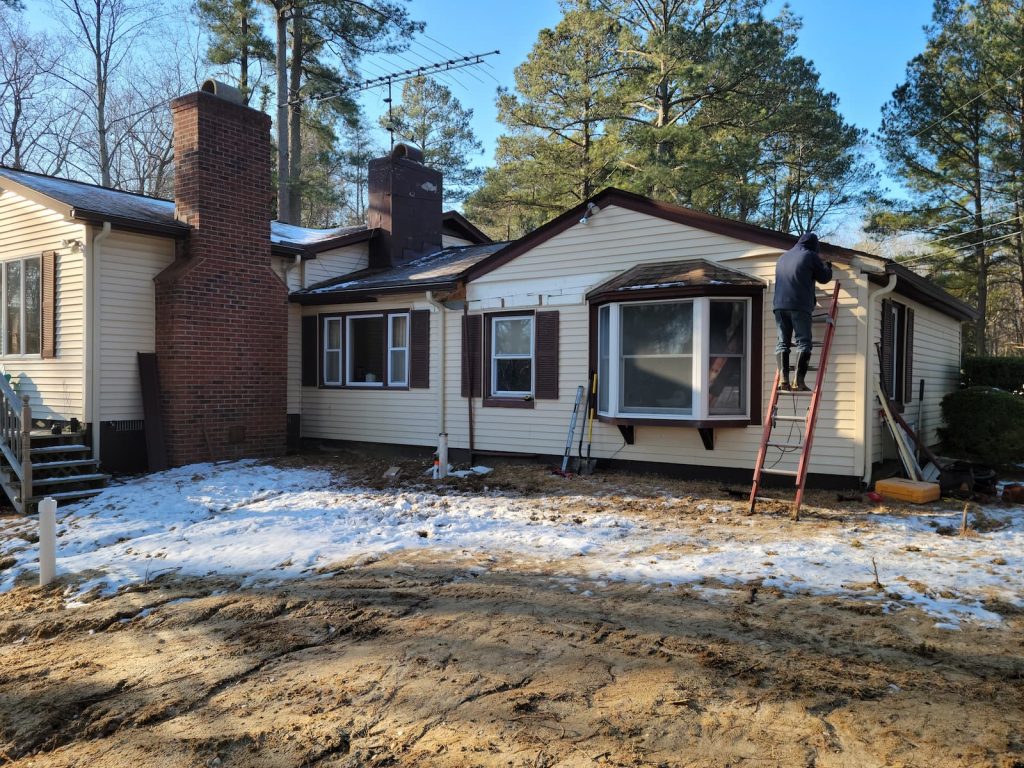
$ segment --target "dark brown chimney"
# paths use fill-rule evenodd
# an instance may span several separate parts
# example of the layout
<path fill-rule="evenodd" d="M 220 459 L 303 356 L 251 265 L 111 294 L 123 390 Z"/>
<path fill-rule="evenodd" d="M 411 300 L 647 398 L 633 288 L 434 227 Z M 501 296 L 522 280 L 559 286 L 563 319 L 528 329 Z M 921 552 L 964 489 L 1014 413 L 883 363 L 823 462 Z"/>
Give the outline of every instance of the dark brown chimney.
<path fill-rule="evenodd" d="M 157 351 L 168 454 L 173 465 L 246 456 L 268 456 L 284 453 L 286 433 L 287 289 L 271 268 L 270 221 L 272 204 L 270 118 L 241 104 L 231 89 L 208 81 L 201 90 L 172 101 L 177 218 L 190 225 L 190 233 L 175 262 L 158 276 L 156 285 Z"/>
<path fill-rule="evenodd" d="M 370 241 L 369 264 L 370 268 L 386 268 L 399 265 L 421 255 L 439 250 L 442 246 L 442 173 L 422 165 L 423 153 L 417 148 L 404 144 L 397 144 L 389 156 L 371 160 L 369 164 L 369 228 L 380 228 L 380 233 Z"/>

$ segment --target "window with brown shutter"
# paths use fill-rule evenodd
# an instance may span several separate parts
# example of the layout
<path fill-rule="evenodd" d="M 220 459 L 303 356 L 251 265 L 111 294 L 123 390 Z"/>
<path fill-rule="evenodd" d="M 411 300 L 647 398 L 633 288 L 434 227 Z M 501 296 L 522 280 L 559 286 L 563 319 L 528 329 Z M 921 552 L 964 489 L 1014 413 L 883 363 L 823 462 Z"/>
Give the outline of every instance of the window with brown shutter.
<path fill-rule="evenodd" d="M 430 348 L 430 332 L 431 312 L 427 310 L 416 310 L 411 313 L 411 339 L 409 387 L 414 388 L 429 388 Z"/>
<path fill-rule="evenodd" d="M 56 251 L 47 251 L 42 254 L 41 265 L 41 343 L 40 347 L 41 357 L 45 359 L 56 357 Z"/>
<path fill-rule="evenodd" d="M 895 303 L 886 299 L 881 302 L 881 351 L 880 358 L 882 386 L 891 399 L 895 394 L 895 386 L 893 366 L 895 354 L 895 342 L 896 320 Z"/>
<path fill-rule="evenodd" d="M 881 344 L 880 364 L 883 388 L 895 405 L 901 406 L 913 400 L 913 359 L 914 313 L 912 309 L 899 302 L 887 299 L 882 301 Z"/>
<path fill-rule="evenodd" d="M 466 397 L 477 397 L 482 395 L 481 376 L 482 318 L 477 314 L 463 317 L 462 330 L 462 369 L 461 396 Z"/>

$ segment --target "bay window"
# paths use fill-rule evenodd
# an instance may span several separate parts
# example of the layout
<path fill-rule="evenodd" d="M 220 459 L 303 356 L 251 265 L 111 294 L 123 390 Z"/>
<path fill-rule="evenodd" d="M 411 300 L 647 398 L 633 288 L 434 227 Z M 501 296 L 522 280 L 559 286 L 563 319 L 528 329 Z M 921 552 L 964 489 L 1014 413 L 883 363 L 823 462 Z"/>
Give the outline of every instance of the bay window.
<path fill-rule="evenodd" d="M 679 299 L 606 303 L 597 309 L 598 410 L 601 416 L 637 421 L 652 420 L 704 421 L 750 419 L 752 297 L 721 297 L 698 296 Z"/>

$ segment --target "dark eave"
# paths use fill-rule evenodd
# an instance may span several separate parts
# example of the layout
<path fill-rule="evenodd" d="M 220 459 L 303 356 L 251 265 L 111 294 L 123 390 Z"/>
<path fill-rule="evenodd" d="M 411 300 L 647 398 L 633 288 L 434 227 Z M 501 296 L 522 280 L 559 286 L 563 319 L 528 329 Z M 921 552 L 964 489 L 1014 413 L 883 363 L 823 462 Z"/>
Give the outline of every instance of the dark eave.
<path fill-rule="evenodd" d="M 92 224 L 101 224 L 109 221 L 111 226 L 119 229 L 148 234 L 168 235 L 177 238 L 187 238 L 191 229 L 185 223 L 165 223 L 117 216 L 81 208 L 72 208 L 69 212 L 70 218 Z"/>
<path fill-rule="evenodd" d="M 447 230 L 448 234 L 468 240 L 474 244 L 487 244 L 494 241 L 460 213 L 453 210 L 443 213 L 443 230 Z"/>
<path fill-rule="evenodd" d="M 320 293 L 292 293 L 289 300 L 293 303 L 306 306 L 318 306 L 336 304 L 375 302 L 379 296 L 401 294 L 420 294 L 428 291 L 439 292 L 454 292 L 459 286 L 459 280 L 449 280 L 436 282 L 385 286 L 371 289 L 355 289 L 349 290 L 341 289 Z"/>
<path fill-rule="evenodd" d="M 893 262 L 887 262 L 885 274 L 870 275 L 868 279 L 879 285 L 887 284 L 889 275 L 897 276 L 896 293 L 938 310 L 963 322 L 972 322 L 978 319 L 978 313 L 973 307 L 954 297 L 930 280 L 919 275 L 903 265 Z"/>

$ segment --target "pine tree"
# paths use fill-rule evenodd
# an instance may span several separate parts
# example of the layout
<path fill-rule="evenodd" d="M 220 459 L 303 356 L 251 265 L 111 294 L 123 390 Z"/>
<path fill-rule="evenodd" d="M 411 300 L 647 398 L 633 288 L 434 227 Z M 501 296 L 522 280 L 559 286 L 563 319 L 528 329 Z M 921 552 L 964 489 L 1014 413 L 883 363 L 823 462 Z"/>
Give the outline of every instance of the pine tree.
<path fill-rule="evenodd" d="M 423 151 L 425 164 L 443 173 L 443 195 L 446 203 L 462 201 L 480 182 L 482 171 L 473 165 L 473 156 L 482 154 L 482 144 L 476 137 L 471 124 L 474 110 L 465 108 L 446 86 L 431 77 L 417 77 L 403 82 L 401 104 L 393 110 L 390 119 L 386 116 L 380 119 L 381 126 L 394 132 L 396 138 L 412 143 Z"/>
<path fill-rule="evenodd" d="M 197 0 L 197 7 L 200 18 L 208 28 L 211 35 L 207 55 L 211 63 L 238 67 L 237 84 L 248 104 L 256 84 L 251 69 L 257 63 L 269 63 L 273 61 L 273 45 L 264 33 L 255 0 Z"/>

